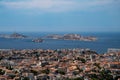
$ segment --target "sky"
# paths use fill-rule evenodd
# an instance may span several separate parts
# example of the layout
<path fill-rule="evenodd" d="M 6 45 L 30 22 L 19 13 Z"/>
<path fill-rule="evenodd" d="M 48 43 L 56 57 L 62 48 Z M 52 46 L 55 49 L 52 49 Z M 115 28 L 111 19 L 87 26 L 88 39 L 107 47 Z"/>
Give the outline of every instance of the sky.
<path fill-rule="evenodd" d="M 28 32 L 70 32 L 120 32 L 120 0 L 0 0 L 0 32 L 5 32 L 10 31 L 15 32 L 19 31 Z"/>

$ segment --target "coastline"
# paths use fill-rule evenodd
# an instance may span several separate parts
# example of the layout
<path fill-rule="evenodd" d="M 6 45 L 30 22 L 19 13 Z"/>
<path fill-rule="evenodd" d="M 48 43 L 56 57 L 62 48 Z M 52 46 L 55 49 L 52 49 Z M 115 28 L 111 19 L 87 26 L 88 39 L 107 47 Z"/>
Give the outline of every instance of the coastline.
<path fill-rule="evenodd" d="M 100 34 L 92 33 L 80 33 L 81 35 L 86 36 L 91 35 L 95 36 L 99 38 L 97 41 L 91 42 L 88 41 L 88 42 L 79 41 L 75 40 L 60 40 L 44 39 L 46 40 L 42 43 L 34 43 L 33 44 L 32 39 L 37 39 L 35 38 L 46 36 L 47 34 L 51 34 L 49 33 L 36 33 L 38 32 L 33 33 L 29 32 L 31 33 L 22 33 L 21 31 L 21 34 L 26 34 L 24 35 L 33 36 L 31 37 L 35 36 L 34 38 L 20 39 L 8 39 L 0 38 L 0 45 L 1 43 L 0 48 L 3 49 L 15 49 L 13 48 L 18 49 L 40 49 L 38 48 L 45 49 L 60 49 L 64 48 L 62 49 L 67 48 L 90 48 L 91 50 L 95 50 L 96 52 L 101 53 L 107 52 L 107 49 L 110 48 L 120 48 L 119 42 L 120 40 L 120 35 L 117 33 L 98 33 Z M 62 33 L 60 34 L 64 34 L 66 33 Z M 9 34 L 11 34 L 10 32 Z"/>

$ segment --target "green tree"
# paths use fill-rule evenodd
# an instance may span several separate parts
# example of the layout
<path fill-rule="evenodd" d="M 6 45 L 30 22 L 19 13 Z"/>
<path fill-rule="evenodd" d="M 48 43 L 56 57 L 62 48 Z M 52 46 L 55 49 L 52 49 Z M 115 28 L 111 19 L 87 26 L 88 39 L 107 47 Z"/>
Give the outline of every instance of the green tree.
<path fill-rule="evenodd" d="M 101 79 L 102 80 L 113 80 L 113 76 L 112 76 L 110 71 L 108 70 L 103 69 L 100 73 Z"/>
<path fill-rule="evenodd" d="M 34 70 L 30 70 L 32 74 L 33 73 L 34 75 L 38 75 L 38 72 Z"/>
<path fill-rule="evenodd" d="M 50 71 L 47 67 L 47 69 L 41 71 L 42 73 L 49 74 L 50 72 Z"/>
<path fill-rule="evenodd" d="M 10 65 L 9 65 L 5 67 L 7 68 L 5 69 L 12 70 L 13 70 L 13 67 Z"/>
<path fill-rule="evenodd" d="M 0 70 L 0 75 L 4 75 L 5 73 L 5 71 L 1 69 Z"/>
<path fill-rule="evenodd" d="M 8 76 L 12 78 L 10 79 L 13 79 L 17 76 L 15 75 L 10 75 Z"/>
<path fill-rule="evenodd" d="M 3 56 L 0 56 L 0 62 L 3 58 Z"/>
<path fill-rule="evenodd" d="M 57 69 L 59 70 L 56 71 L 56 73 L 62 74 L 60 75 L 65 75 L 66 74 L 64 70 Z"/>
<path fill-rule="evenodd" d="M 101 69 L 100 64 L 101 63 L 94 63 L 93 65 L 100 69 Z"/>
<path fill-rule="evenodd" d="M 30 80 L 28 77 L 24 77 L 22 80 Z"/>
<path fill-rule="evenodd" d="M 83 63 L 85 63 L 87 61 L 83 58 L 77 57 L 77 60 L 79 60 Z"/>

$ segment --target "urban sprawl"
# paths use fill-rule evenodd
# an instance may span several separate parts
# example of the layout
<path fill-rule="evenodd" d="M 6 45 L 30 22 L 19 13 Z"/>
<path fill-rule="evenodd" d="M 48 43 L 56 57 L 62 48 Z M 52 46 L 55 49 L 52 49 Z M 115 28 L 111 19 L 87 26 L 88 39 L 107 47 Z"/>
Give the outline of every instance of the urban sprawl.
<path fill-rule="evenodd" d="M 15 50 L 6 50 L 1 49 L 0 52 L 0 80 L 120 80 L 120 50 L 114 49 L 109 49 L 108 52 L 107 52 L 103 54 L 97 54 L 96 52 L 89 49 L 58 49 L 54 50 L 46 49 L 48 50 L 38 49 L 33 49 Z"/>

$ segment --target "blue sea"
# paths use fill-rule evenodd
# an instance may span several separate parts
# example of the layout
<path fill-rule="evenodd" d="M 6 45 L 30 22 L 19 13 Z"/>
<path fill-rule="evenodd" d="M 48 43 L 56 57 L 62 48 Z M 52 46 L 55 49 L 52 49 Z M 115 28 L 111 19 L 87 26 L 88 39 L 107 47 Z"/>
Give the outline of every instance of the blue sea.
<path fill-rule="evenodd" d="M 0 38 L 0 49 L 61 49 L 65 48 L 66 49 L 71 48 L 69 49 L 78 48 L 88 48 L 97 52 L 98 53 L 103 53 L 107 52 L 107 49 L 110 48 L 120 48 L 120 33 L 111 33 L 105 32 L 107 33 L 91 32 L 86 33 L 84 32 L 77 32 L 77 34 L 81 34 L 83 36 L 94 36 L 98 38 L 98 40 L 93 42 L 80 41 L 66 40 L 59 40 L 47 39 L 43 39 L 45 40 L 41 43 L 36 43 L 32 42 L 32 38 L 34 38 L 41 37 L 39 38 L 46 36 L 50 34 L 61 34 L 59 35 L 67 34 L 67 32 L 62 32 L 64 33 L 60 32 L 53 33 L 51 32 L 20 32 L 20 33 L 31 37 L 27 39 L 12 39 Z M 0 34 L 13 34 L 9 32 L 10 33 L 1 32 Z"/>

